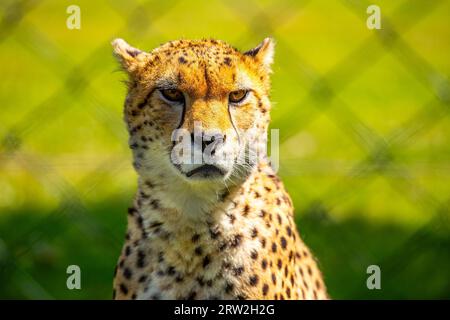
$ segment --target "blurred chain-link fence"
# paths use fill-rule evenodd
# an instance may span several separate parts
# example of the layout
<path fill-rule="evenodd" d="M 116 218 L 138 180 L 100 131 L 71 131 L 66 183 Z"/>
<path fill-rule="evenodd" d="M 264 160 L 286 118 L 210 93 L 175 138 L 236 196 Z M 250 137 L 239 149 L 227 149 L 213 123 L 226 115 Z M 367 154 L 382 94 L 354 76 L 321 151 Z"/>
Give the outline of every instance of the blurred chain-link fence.
<path fill-rule="evenodd" d="M 125 210 L 131 200 L 135 185 L 121 112 L 125 91 L 111 54 L 110 41 L 115 37 L 123 37 L 132 44 L 147 50 L 169 40 L 180 38 L 217 37 L 243 49 L 251 48 L 268 35 L 275 37 L 277 49 L 273 80 L 273 128 L 280 128 L 280 173 L 294 199 L 300 230 L 320 261 L 332 298 L 450 298 L 450 241 L 449 237 L 450 171 L 449 81 L 450 27 L 448 23 L 449 1 L 373 1 L 381 7 L 382 27 L 379 31 L 366 28 L 366 9 L 372 2 L 351 0 L 333 1 L 120 1 L 116 0 L 63 2 L 65 1 L 1 1 L 0 53 L 2 69 L 0 124 L 0 298 L 109 298 L 114 265 L 122 243 L 125 224 Z M 365 283 L 367 267 L 372 264 L 380 265 L 382 273 L 382 290 L 369 291 Z M 71 264 L 80 265 L 82 272 L 82 289 L 71 291 L 66 288 L 66 267 Z M 81 8 L 81 30 L 66 29 L 66 7 L 73 3 Z"/>

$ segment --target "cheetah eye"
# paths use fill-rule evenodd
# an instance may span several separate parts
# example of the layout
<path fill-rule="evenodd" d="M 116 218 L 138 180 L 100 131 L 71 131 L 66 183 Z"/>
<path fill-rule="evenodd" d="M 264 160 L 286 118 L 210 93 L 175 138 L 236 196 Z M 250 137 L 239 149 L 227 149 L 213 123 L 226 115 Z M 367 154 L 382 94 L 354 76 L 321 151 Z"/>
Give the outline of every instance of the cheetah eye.
<path fill-rule="evenodd" d="M 234 91 L 229 94 L 229 102 L 235 104 L 242 102 L 248 95 L 249 91 L 250 90 L 236 90 L 238 91 Z"/>
<path fill-rule="evenodd" d="M 161 89 L 159 90 L 163 98 L 169 102 L 176 103 L 184 103 L 184 97 L 183 93 L 179 90 L 175 89 Z"/>

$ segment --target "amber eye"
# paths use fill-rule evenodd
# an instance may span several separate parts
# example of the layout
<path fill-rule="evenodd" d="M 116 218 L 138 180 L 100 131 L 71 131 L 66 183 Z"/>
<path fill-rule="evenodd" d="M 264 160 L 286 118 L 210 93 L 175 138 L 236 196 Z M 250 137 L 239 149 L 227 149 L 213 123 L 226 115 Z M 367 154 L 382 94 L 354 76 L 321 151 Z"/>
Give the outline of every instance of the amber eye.
<path fill-rule="evenodd" d="M 175 89 L 161 89 L 160 92 L 163 97 L 170 102 L 184 103 L 184 97 L 183 93 L 179 90 Z"/>
<path fill-rule="evenodd" d="M 247 90 L 236 90 L 238 91 L 234 91 L 229 94 L 229 102 L 232 103 L 238 103 L 243 101 L 247 96 L 249 91 Z"/>

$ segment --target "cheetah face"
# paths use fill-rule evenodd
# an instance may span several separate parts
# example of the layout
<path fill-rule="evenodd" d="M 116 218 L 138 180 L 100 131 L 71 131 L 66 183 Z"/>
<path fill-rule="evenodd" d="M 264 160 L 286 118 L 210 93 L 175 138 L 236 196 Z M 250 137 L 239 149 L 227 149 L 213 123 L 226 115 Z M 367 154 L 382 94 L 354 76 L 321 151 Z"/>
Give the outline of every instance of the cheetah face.
<path fill-rule="evenodd" d="M 245 176 L 259 157 L 264 155 L 270 105 L 268 97 L 270 68 L 273 54 L 273 41 L 266 39 L 254 49 L 244 53 L 240 52 L 221 41 L 211 40 L 180 40 L 167 43 L 149 53 L 133 48 L 120 38 L 113 41 L 114 52 L 129 76 L 129 90 L 125 105 L 125 118 L 130 134 L 130 145 L 133 150 L 136 169 L 141 176 L 152 170 L 169 170 L 174 176 L 190 183 L 222 183 Z"/>

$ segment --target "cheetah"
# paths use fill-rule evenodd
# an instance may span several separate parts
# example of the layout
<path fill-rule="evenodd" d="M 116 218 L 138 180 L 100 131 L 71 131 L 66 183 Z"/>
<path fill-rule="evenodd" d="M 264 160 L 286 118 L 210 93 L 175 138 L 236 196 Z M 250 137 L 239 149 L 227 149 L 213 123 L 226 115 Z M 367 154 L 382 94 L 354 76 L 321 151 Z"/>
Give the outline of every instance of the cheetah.
<path fill-rule="evenodd" d="M 115 39 L 112 43 L 114 53 L 127 77 L 128 92 L 124 105 L 124 117 L 129 133 L 129 145 L 132 151 L 134 168 L 138 176 L 138 190 L 127 214 L 128 223 L 124 245 L 115 270 L 113 292 L 114 299 L 269 299 L 328 299 L 327 293 L 321 273 L 313 256 L 300 237 L 295 224 L 292 202 L 263 149 L 264 143 L 253 143 L 251 138 L 267 136 L 271 105 L 269 99 L 271 67 L 274 53 L 274 41 L 267 37 L 254 49 L 242 53 L 225 42 L 211 39 L 170 41 L 148 53 L 133 47 L 121 39 Z M 228 160 L 192 163 L 178 160 L 183 152 L 173 153 L 178 144 L 174 139 L 174 131 L 182 131 L 190 137 L 199 125 L 200 136 L 211 138 L 187 143 L 196 150 L 228 155 Z M 256 161 L 235 161 L 242 150 L 263 153 Z M 252 129 L 254 134 L 244 135 Z M 193 160 L 189 153 L 187 159 Z"/>

